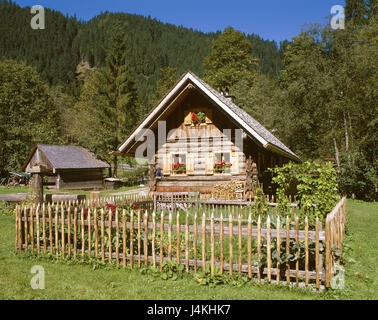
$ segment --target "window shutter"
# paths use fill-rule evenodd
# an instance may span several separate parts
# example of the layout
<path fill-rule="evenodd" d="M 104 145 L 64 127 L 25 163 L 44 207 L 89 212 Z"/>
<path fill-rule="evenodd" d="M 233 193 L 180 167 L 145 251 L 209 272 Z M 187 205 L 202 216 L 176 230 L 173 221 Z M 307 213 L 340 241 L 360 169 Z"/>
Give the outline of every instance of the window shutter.
<path fill-rule="evenodd" d="M 163 156 L 163 175 L 170 175 L 171 173 L 171 166 L 172 166 L 170 154 L 168 153 L 164 153 Z"/>
<path fill-rule="evenodd" d="M 231 165 L 232 163 L 231 172 L 233 174 L 239 174 L 239 152 L 237 151 L 232 151 L 231 158 Z"/>
<path fill-rule="evenodd" d="M 214 172 L 214 157 L 213 153 L 208 153 L 206 156 L 206 162 L 205 167 L 207 176 L 208 175 L 212 175 Z"/>
<path fill-rule="evenodd" d="M 193 154 L 188 154 L 186 159 L 186 163 L 187 173 L 189 175 L 194 175 L 194 159 Z"/>

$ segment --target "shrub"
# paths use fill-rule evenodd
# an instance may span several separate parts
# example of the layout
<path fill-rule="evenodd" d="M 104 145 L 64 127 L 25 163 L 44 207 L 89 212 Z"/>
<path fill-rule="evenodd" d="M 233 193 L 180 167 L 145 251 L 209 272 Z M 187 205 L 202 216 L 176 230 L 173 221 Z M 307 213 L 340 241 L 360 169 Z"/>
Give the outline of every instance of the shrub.
<path fill-rule="evenodd" d="M 376 190 L 377 182 L 377 168 L 375 168 L 361 155 L 356 155 L 351 157 L 352 161 L 348 161 L 346 157 L 343 158 L 341 165 L 339 177 L 339 189 L 342 194 L 345 194 L 349 197 L 355 196 L 358 200 L 373 201 L 377 201 L 377 194 Z"/>
<path fill-rule="evenodd" d="M 337 173 L 330 162 L 307 161 L 301 164 L 289 163 L 281 167 L 270 169 L 274 173 L 272 180 L 277 187 L 278 205 L 281 211 L 288 211 L 290 202 L 287 196 L 289 194 L 290 186 L 293 182 L 297 184 L 297 201 L 299 204 L 309 216 L 309 220 L 314 220 L 317 215 L 321 221 L 324 221 L 326 216 L 333 208 L 336 204 L 339 198 L 337 183 Z M 312 209 L 315 204 L 315 211 Z"/>

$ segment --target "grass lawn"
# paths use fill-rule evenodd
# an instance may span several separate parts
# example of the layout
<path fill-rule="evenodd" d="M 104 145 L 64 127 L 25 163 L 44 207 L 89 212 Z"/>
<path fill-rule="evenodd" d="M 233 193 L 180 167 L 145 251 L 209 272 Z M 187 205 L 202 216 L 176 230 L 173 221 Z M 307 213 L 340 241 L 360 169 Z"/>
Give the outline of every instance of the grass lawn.
<path fill-rule="evenodd" d="M 318 293 L 305 289 L 291 289 L 286 287 L 273 285 L 262 285 L 252 282 L 246 284 L 240 287 L 229 285 L 221 285 L 213 288 L 198 285 L 190 275 L 176 281 L 155 279 L 151 276 L 142 275 L 138 270 L 119 270 L 114 267 L 101 267 L 94 270 L 92 265 L 70 264 L 36 259 L 23 254 L 20 256 L 14 253 L 14 217 L 4 211 L 0 213 L 0 299 L 124 299 L 128 300 L 139 299 L 163 300 L 182 299 L 186 300 L 197 299 L 201 300 L 224 299 L 291 299 L 378 299 L 378 243 L 377 239 L 378 219 L 378 203 L 370 203 L 348 200 L 347 204 L 348 212 L 347 236 L 346 240 L 345 289 L 341 290 Z M 33 265 L 42 265 L 45 270 L 45 290 L 33 290 L 30 285 L 31 276 L 30 270 Z"/>

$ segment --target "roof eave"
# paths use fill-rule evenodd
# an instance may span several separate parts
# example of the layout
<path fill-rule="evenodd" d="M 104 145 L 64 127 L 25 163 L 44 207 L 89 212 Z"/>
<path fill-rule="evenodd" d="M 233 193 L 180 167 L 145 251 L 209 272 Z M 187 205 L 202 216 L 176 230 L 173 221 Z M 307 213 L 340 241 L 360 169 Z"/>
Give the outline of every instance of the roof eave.
<path fill-rule="evenodd" d="M 264 148 L 269 149 L 276 152 L 277 153 L 279 153 L 297 162 L 300 162 L 301 164 L 302 160 L 299 157 L 294 154 L 294 153 L 292 154 L 270 143 L 268 143 L 268 144 L 264 146 Z"/>

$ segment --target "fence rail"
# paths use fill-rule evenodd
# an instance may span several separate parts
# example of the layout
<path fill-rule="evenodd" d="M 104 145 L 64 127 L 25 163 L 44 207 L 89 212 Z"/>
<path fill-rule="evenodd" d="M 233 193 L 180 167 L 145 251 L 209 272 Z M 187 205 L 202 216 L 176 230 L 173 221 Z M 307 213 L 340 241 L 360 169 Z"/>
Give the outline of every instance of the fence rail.
<path fill-rule="evenodd" d="M 49 206 L 17 207 L 15 217 L 15 248 L 16 252 L 29 251 L 33 253 L 58 255 L 63 259 L 84 259 L 91 257 L 103 262 L 113 262 L 117 265 L 133 268 L 151 264 L 162 269 L 164 261 L 171 261 L 184 265 L 186 271 L 205 271 L 208 267 L 212 276 L 216 272 L 240 275 L 246 274 L 248 278 L 263 282 L 289 284 L 304 286 L 314 283 L 317 288 L 330 287 L 330 281 L 333 276 L 332 267 L 335 258 L 331 246 L 341 249 L 345 228 L 346 212 L 344 197 L 327 217 L 324 232 L 321 222 L 316 218 L 315 230 L 310 230 L 308 217 L 301 221 L 297 215 L 294 219 L 259 215 L 257 221 L 253 221 L 251 212 L 245 222 L 239 212 L 236 218 L 221 212 L 219 220 L 211 211 L 210 218 L 203 209 L 192 215 L 188 213 L 180 215 L 180 211 L 158 212 L 151 210 L 151 201 L 147 200 L 150 207 L 135 210 L 108 206 L 102 209 L 80 206 L 74 203 Z"/>

